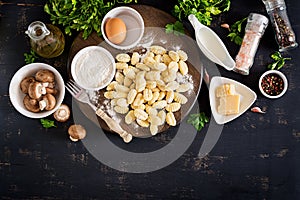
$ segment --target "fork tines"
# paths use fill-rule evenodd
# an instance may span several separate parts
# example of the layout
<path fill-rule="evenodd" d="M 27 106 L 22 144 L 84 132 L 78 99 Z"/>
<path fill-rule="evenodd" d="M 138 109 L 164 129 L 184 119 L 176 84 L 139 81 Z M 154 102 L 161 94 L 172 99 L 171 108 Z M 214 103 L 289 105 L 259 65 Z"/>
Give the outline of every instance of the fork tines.
<path fill-rule="evenodd" d="M 76 94 L 80 93 L 81 89 L 74 81 L 70 79 L 66 84 L 66 88 L 72 95 L 76 95 Z"/>

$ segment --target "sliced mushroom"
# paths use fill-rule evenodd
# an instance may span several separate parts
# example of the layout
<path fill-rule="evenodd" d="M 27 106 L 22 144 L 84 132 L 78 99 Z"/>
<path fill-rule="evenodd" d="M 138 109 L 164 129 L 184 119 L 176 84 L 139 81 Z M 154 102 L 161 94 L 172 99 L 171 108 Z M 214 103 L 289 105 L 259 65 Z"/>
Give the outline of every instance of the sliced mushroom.
<path fill-rule="evenodd" d="M 35 78 L 38 81 L 42 82 L 46 82 L 51 83 L 55 81 L 55 77 L 54 73 L 49 70 L 45 69 L 41 69 L 43 70 L 40 70 L 36 73 Z"/>
<path fill-rule="evenodd" d="M 54 88 L 55 88 L 56 83 L 54 82 L 42 82 L 43 86 L 49 88 L 53 89 Z"/>
<path fill-rule="evenodd" d="M 49 94 L 56 95 L 58 92 L 58 90 L 54 88 L 50 88 L 46 87 L 45 90 L 46 88 L 46 93 Z"/>
<path fill-rule="evenodd" d="M 44 86 L 39 82 L 32 82 L 34 83 L 30 83 L 28 89 L 28 93 L 31 98 L 35 99 L 39 99 L 42 95 L 46 94 L 46 90 Z"/>
<path fill-rule="evenodd" d="M 76 124 L 72 125 L 71 125 L 68 130 L 69 136 L 71 140 L 75 142 L 84 138 L 85 138 L 86 134 L 86 131 L 84 127 L 80 125 Z"/>
<path fill-rule="evenodd" d="M 27 95 L 26 95 L 23 100 L 23 103 L 26 109 L 32 112 L 36 112 L 35 113 L 40 111 L 39 102 L 37 99 L 33 99 L 29 97 L 31 96 Z"/>
<path fill-rule="evenodd" d="M 53 115 L 56 120 L 60 122 L 64 122 L 68 120 L 70 116 L 70 111 L 69 107 L 65 104 L 61 104 L 59 108 L 55 111 Z"/>
<path fill-rule="evenodd" d="M 45 109 L 46 110 L 48 111 L 53 109 L 54 108 L 56 104 L 56 100 L 54 96 L 50 94 L 47 94 L 43 96 L 41 101 L 39 102 L 39 106 L 41 111 Z"/>
<path fill-rule="evenodd" d="M 20 88 L 23 93 L 27 94 L 28 92 L 29 85 L 34 82 L 35 82 L 35 78 L 33 77 L 26 77 L 21 81 L 20 86 Z"/>

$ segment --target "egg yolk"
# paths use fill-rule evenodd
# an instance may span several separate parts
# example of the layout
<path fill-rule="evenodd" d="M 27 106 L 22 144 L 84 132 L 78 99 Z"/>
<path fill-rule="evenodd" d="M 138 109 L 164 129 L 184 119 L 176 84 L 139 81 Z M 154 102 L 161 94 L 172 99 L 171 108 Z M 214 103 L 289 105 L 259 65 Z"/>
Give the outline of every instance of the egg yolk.
<path fill-rule="evenodd" d="M 125 40 L 126 36 L 126 26 L 123 20 L 119 18 L 112 18 L 108 19 L 105 25 L 105 33 L 107 37 L 111 42 L 115 44 L 119 44 L 123 42 Z"/>

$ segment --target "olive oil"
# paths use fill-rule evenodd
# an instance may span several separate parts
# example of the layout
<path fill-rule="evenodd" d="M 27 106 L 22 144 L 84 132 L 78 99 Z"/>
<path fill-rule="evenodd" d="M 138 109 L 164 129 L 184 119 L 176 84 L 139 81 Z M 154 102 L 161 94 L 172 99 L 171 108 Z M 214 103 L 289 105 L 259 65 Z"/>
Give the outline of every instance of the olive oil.
<path fill-rule="evenodd" d="M 25 32 L 30 38 L 30 43 L 32 50 L 40 56 L 46 58 L 52 58 L 61 55 L 64 49 L 65 43 L 65 39 L 63 34 L 59 28 L 51 24 L 49 24 L 45 25 L 44 23 L 39 21 L 35 21 L 30 24 L 27 31 Z"/>

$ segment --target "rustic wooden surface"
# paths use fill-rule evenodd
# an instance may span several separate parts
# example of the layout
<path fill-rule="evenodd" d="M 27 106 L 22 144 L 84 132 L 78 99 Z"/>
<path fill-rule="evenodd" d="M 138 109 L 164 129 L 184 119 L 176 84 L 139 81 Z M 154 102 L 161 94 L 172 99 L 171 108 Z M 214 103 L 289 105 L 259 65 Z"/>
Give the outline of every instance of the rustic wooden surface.
<path fill-rule="evenodd" d="M 167 48 L 167 45 L 171 47 L 175 45 L 181 45 L 181 49 L 187 52 L 192 52 L 193 46 L 186 44 L 185 38 L 179 37 L 175 35 L 165 34 L 164 30 L 153 28 L 156 27 L 164 28 L 166 24 L 175 22 L 176 20 L 173 16 L 163 11 L 152 6 L 142 5 L 132 5 L 131 7 L 137 10 L 141 15 L 144 21 L 145 27 L 146 27 L 144 35 L 150 34 L 161 35 L 168 38 L 168 44 L 161 44 L 161 38 L 156 36 L 157 40 L 152 43 L 156 45 L 161 45 Z M 187 115 L 197 100 L 197 97 L 200 91 L 202 81 L 203 65 L 200 59 L 194 59 L 193 64 L 186 62 L 189 66 L 189 74 L 192 78 L 193 88 L 192 92 L 186 92 L 185 94 L 188 99 L 188 102 L 182 106 L 180 110 L 174 113 L 178 125 Z M 105 42 L 103 42 L 103 38 L 98 36 L 95 32 L 87 39 L 83 39 L 81 33 L 76 37 L 71 47 L 68 62 L 68 69 L 70 72 L 70 65 L 76 53 L 85 47 L 93 45 L 98 45 L 102 46 L 114 54 L 112 55 L 114 56 L 119 53 L 127 53 L 127 50 L 117 50 L 110 46 Z M 136 137 L 146 138 L 151 136 L 149 128 L 140 127 L 136 128 L 136 124 L 127 125 L 124 119 L 124 115 L 116 113 L 113 119 L 119 119 L 121 127 L 126 131 Z M 105 122 L 100 117 L 96 118 L 94 116 L 95 114 L 88 104 L 78 103 L 79 106 L 84 115 L 105 130 L 110 131 Z M 103 105 L 107 104 L 107 99 L 103 95 L 106 90 L 102 89 L 97 94 L 98 98 L 97 103 L 99 105 Z M 167 124 L 159 127 L 159 133 L 166 131 L 170 126 Z M 110 108 L 103 109 L 109 116 L 112 111 L 114 113 L 113 108 L 109 107 Z M 196 50 L 197 46 L 195 44 L 194 49 Z"/>
<path fill-rule="evenodd" d="M 149 173 L 137 174 L 124 173 L 110 168 L 100 162 L 89 153 L 81 142 L 73 143 L 68 139 L 67 132 L 69 125 L 73 123 L 72 117 L 67 123 L 57 123 L 58 128 L 43 129 L 38 120 L 23 117 L 13 108 L 9 99 L 8 88 L 11 77 L 24 63 L 23 53 L 30 50 L 29 41 L 24 32 L 29 24 L 35 20 L 49 21 L 49 16 L 43 12 L 43 6 L 46 1 L 0 1 L 0 75 L 0 113 L 1 123 L 0 146 L 0 199 L 252 199 L 300 199 L 300 133 L 299 100 L 300 71 L 298 66 L 300 62 L 299 48 L 288 52 L 284 55 L 292 58 L 281 71 L 287 75 L 289 82 L 288 92 L 282 98 L 275 100 L 266 99 L 259 92 L 257 84 L 258 78 L 266 70 L 266 66 L 271 60 L 268 56 L 277 49 L 272 28 L 268 27 L 262 40 L 249 76 L 243 76 L 219 68 L 221 75 L 240 81 L 250 87 L 259 95 L 255 105 L 265 110 L 267 114 L 260 114 L 248 112 L 230 123 L 225 125 L 220 138 L 213 150 L 204 159 L 199 159 L 197 155 L 208 127 L 198 133 L 193 143 L 179 159 L 170 165 L 160 170 Z M 226 38 L 227 31 L 220 28 L 220 24 L 226 22 L 230 24 L 246 16 L 251 12 L 266 13 L 262 1 L 231 0 L 232 6 L 230 12 L 223 14 L 215 19 L 211 27 L 220 35 L 232 56 L 237 55 L 238 47 Z M 142 152 L 144 148 L 150 145 L 154 146 L 167 144 L 174 135 L 170 133 L 147 139 L 136 139 L 130 146 L 138 152 Z M 68 79 L 67 62 L 71 45 L 76 35 L 67 38 L 67 46 L 63 55 L 55 59 L 46 59 L 41 61 L 54 65 L 62 74 L 64 78 Z M 299 41 L 300 33 L 300 19 L 298 14 L 300 10 L 300 1 L 286 0 L 290 19 Z M 151 5 L 170 13 L 176 1 L 162 1 L 146 0 L 141 2 Z M 201 107 L 210 115 L 207 88 L 203 86 L 198 99 Z M 66 104 L 71 105 L 71 96 L 67 94 L 65 100 Z M 109 136 L 112 141 L 119 141 L 118 136 Z"/>

